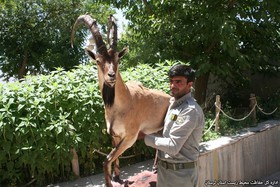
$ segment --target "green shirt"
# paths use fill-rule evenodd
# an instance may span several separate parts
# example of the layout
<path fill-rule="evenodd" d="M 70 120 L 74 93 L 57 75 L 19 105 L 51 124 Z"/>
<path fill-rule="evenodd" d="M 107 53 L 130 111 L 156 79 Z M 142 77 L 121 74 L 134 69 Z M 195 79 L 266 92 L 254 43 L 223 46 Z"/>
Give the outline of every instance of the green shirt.
<path fill-rule="evenodd" d="M 177 100 L 173 98 L 170 99 L 170 105 L 167 112 L 164 122 L 164 126 L 162 136 L 158 136 L 154 134 L 145 136 L 145 141 L 146 145 L 150 146 L 159 150 L 159 154 L 158 157 L 163 160 L 173 163 L 193 162 L 198 160 L 199 152 L 199 145 L 204 127 L 204 123 L 205 124 L 203 111 L 191 95 L 191 93 L 189 93 Z"/>

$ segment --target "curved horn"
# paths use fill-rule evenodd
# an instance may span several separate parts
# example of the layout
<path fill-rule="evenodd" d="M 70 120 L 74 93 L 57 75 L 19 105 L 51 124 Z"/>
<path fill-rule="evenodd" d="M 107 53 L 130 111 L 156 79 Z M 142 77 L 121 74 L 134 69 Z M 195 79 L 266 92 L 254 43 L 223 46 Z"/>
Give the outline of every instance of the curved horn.
<path fill-rule="evenodd" d="M 114 16 L 112 15 L 111 14 L 108 18 L 108 27 L 107 36 L 108 44 L 110 45 L 110 49 L 111 47 L 115 52 L 117 49 L 117 29 L 116 20 Z M 113 34 L 112 39 L 113 39 L 112 44 L 110 42 L 110 33 L 112 33 Z"/>
<path fill-rule="evenodd" d="M 76 31 L 78 26 L 84 23 L 91 32 L 96 43 L 97 48 L 97 52 L 103 54 L 103 53 L 107 53 L 107 49 L 105 44 L 103 41 L 102 35 L 101 35 L 97 26 L 96 21 L 95 19 L 92 19 L 90 15 L 82 15 L 78 17 L 73 27 L 71 37 L 71 45 L 73 48 L 73 43 Z"/>

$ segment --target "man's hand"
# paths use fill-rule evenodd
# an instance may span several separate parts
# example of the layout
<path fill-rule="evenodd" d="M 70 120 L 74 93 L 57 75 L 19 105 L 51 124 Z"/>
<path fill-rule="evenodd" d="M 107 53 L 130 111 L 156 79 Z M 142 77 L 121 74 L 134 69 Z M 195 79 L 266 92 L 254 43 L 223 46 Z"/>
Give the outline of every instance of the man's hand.
<path fill-rule="evenodd" d="M 146 134 L 141 131 L 138 133 L 138 138 L 136 139 L 140 140 L 145 138 Z"/>

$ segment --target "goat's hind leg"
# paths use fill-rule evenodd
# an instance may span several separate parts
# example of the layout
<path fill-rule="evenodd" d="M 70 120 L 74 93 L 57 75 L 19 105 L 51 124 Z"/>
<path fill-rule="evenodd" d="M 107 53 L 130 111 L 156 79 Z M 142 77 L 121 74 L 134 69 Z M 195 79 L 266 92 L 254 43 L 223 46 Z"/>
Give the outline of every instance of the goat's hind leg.
<path fill-rule="evenodd" d="M 119 158 L 117 157 L 113 162 L 114 171 L 113 180 L 114 181 L 119 183 L 122 184 L 123 182 L 120 178 L 120 171 Z M 114 137 L 112 143 L 113 147 L 117 147 L 118 146 L 120 142 L 120 138 L 118 137 Z"/>
<path fill-rule="evenodd" d="M 119 158 L 118 158 L 113 162 L 114 168 L 114 172 L 113 181 L 116 182 L 121 183 L 119 184 L 124 184 L 124 187 L 126 187 L 135 182 L 126 180 L 125 181 L 120 178 L 120 169 L 119 162 Z"/>
<path fill-rule="evenodd" d="M 111 179 L 115 182 L 119 182 L 117 183 L 123 184 L 124 183 L 123 180 L 120 179 L 120 172 L 119 159 L 117 158 L 113 163 L 114 171 L 113 175 L 113 179 Z"/>
<path fill-rule="evenodd" d="M 117 157 L 113 162 L 114 171 L 113 180 L 115 182 L 117 182 L 121 184 L 124 184 L 124 186 L 129 186 L 127 185 L 134 183 L 129 181 L 128 180 L 124 181 L 120 178 L 121 171 L 120 170 L 120 166 L 119 157 Z M 113 146 L 116 147 L 120 144 L 120 138 L 114 138 L 113 141 Z M 125 151 L 127 149 L 126 147 Z"/>
<path fill-rule="evenodd" d="M 113 187 L 111 183 L 111 180 L 115 181 L 114 177 L 113 179 L 112 177 L 112 173 L 111 168 L 113 162 L 115 166 L 115 164 L 116 160 L 118 163 L 118 157 L 114 156 L 116 151 L 116 148 L 120 141 L 120 137 L 116 136 L 113 136 L 113 140 L 112 143 L 113 149 L 107 156 L 104 162 L 103 163 L 104 178 L 105 178 L 106 187 Z M 115 157 L 117 158 L 114 158 Z"/>
<path fill-rule="evenodd" d="M 111 166 L 113 161 L 115 165 L 116 163 L 116 166 L 114 166 L 115 174 L 114 178 L 115 180 L 117 179 L 119 180 L 115 182 L 123 183 L 121 179 L 120 178 L 120 174 L 119 161 L 117 160 L 120 155 L 127 149 L 132 146 L 136 139 L 131 139 L 123 138 L 110 153 L 105 160 L 103 165 L 104 173 L 106 184 L 106 186 L 111 187 L 112 187 L 111 180 L 112 179 L 111 174 Z"/>

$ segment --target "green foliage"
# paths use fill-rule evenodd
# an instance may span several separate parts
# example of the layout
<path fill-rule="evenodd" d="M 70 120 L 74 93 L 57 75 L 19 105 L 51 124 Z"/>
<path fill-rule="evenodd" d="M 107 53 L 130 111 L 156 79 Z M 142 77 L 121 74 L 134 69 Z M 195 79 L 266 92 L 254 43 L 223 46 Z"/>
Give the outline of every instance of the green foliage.
<path fill-rule="evenodd" d="M 39 185 L 67 179 L 71 178 L 71 158 L 70 149 L 74 148 L 78 151 L 81 175 L 85 176 L 93 173 L 102 171 L 102 163 L 105 158 L 103 155 L 99 155 L 95 150 L 99 150 L 108 154 L 111 149 L 111 138 L 106 132 L 106 126 L 104 120 L 104 114 L 103 103 L 98 86 L 97 77 L 97 71 L 95 66 L 85 65 L 87 66 L 80 66 L 72 71 L 65 71 L 60 68 L 48 75 L 36 76 L 28 76 L 21 82 L 17 82 L 0 84 L 0 184 L 23 184 L 29 182 L 33 176 Z M 162 88 L 167 89 L 166 70 L 170 68 L 170 63 L 159 64 L 152 68 L 146 65 L 140 65 L 121 72 L 125 80 L 134 80 L 142 82 L 147 87 L 160 89 Z M 145 158 L 150 158 L 154 154 L 154 150 L 146 146 L 143 142 L 139 141 L 131 148 L 124 153 L 124 156 L 129 155 L 137 155 L 141 153 L 134 161 Z M 127 160 L 121 160 L 121 165 L 127 164 Z M 153 79 L 149 79 L 150 76 L 153 75 Z"/>
<path fill-rule="evenodd" d="M 29 0 L 23 1 L 15 0 L 5 1 L 0 3 L 0 18 L 1 22 L 0 33 L 0 65 L 1 75 L 6 79 L 13 78 L 21 78 L 30 73 L 30 75 L 48 73 L 55 70 L 56 67 L 62 67 L 67 70 L 69 70 L 80 63 L 85 61 L 85 57 L 82 46 L 84 40 L 88 34 L 87 29 L 80 29 L 77 33 L 74 48 L 70 46 L 71 29 L 77 17 L 81 14 L 89 13 L 100 22 L 103 22 L 111 12 L 109 6 L 99 5 L 90 1 L 74 0 L 62 0 L 58 1 L 52 0 Z"/>
<path fill-rule="evenodd" d="M 47 76 L 40 76 L 28 77 L 22 82 L 18 82 L 1 85 L 0 108 L 1 113 L 0 118 L 0 177 L 3 182 L 25 182 L 33 176 L 39 182 L 51 181 L 55 179 L 62 179 L 69 176 L 71 170 L 70 165 L 71 155 L 69 151 L 72 147 L 76 148 L 81 156 L 81 167 L 87 164 L 99 157 L 96 155 L 92 155 L 93 148 L 98 149 L 109 142 L 108 137 L 104 135 L 104 120 L 103 107 L 97 84 L 97 74 L 95 68 L 88 66 L 82 66 L 71 72 L 67 72 L 60 69 Z"/>
<path fill-rule="evenodd" d="M 129 62 L 133 64 L 137 62 L 141 62 L 150 64 L 167 59 L 172 60 L 176 59 L 185 62 L 191 62 L 191 64 L 197 71 L 198 78 L 203 80 L 197 82 L 195 86 L 199 91 L 196 99 L 200 102 L 203 95 L 206 95 L 207 83 L 208 77 L 210 73 L 227 83 L 236 83 L 233 85 L 244 85 L 244 82 L 248 81 L 248 69 L 253 73 L 260 73 L 270 75 L 279 76 L 280 66 L 279 68 L 280 30 L 280 13 L 279 15 L 280 4 L 278 0 L 266 1 L 255 0 L 249 1 L 196 0 L 198 1 L 179 0 L 149 1 L 127 0 L 123 1 L 103 0 L 95 0 L 98 2 L 105 2 L 111 4 L 123 10 L 125 17 L 130 21 L 127 28 L 126 36 L 122 37 L 122 43 L 129 45 L 131 50 L 130 58 Z"/>
<path fill-rule="evenodd" d="M 149 88 L 162 90 L 166 92 L 170 91 L 169 90 L 167 73 L 170 68 L 174 62 L 168 61 L 164 62 L 166 63 L 159 63 L 154 66 L 150 66 L 146 64 L 142 64 L 141 66 L 132 67 L 128 68 L 122 73 L 124 81 L 125 80 L 133 80 L 140 81 L 144 86 Z"/>
<path fill-rule="evenodd" d="M 271 71 L 279 71 L 279 64 L 273 63 L 279 59 L 279 11 L 280 3 L 276 1 L 269 2 L 263 1 L 219 1 L 215 0 L 201 1 L 180 1 L 176 0 L 152 1 L 144 3 L 133 0 L 121 1 L 119 2 L 106 0 L 119 8 L 122 8 L 127 19 L 131 21 L 128 27 L 128 37 L 124 38 L 136 49 L 137 53 L 135 60 L 141 60 L 145 62 L 155 62 L 160 59 L 179 59 L 183 61 L 191 61 L 191 65 L 199 69 L 199 74 L 204 74 L 210 72 L 222 78 L 232 78 L 236 79 L 235 75 L 240 75 L 239 70 L 245 70 L 249 67 L 256 72 L 259 69 Z"/>
<path fill-rule="evenodd" d="M 222 115 L 220 118 L 220 127 L 219 131 L 222 136 L 232 136 L 237 134 L 240 133 L 241 130 L 245 128 L 251 127 L 256 125 L 253 121 L 251 117 L 249 117 L 241 121 L 235 121 L 228 118 Z M 227 113 L 229 114 L 233 114 L 229 112 L 233 110 L 228 110 Z M 240 117 L 244 117 L 247 113 L 245 115 L 245 113 Z M 237 117 L 238 119 L 238 116 Z"/>
<path fill-rule="evenodd" d="M 215 131 L 215 123 L 213 126 L 213 124 L 215 117 L 215 116 L 210 113 L 205 113 L 205 126 L 202 139 L 203 142 L 218 138 L 219 136 L 220 138 L 220 133 Z"/>
<path fill-rule="evenodd" d="M 270 119 L 280 119 L 280 90 L 277 90 L 274 94 L 264 99 L 265 98 L 261 98 L 257 97 L 257 101 L 258 105 L 260 108 L 257 109 L 257 114 L 258 119 L 262 121 Z"/>

